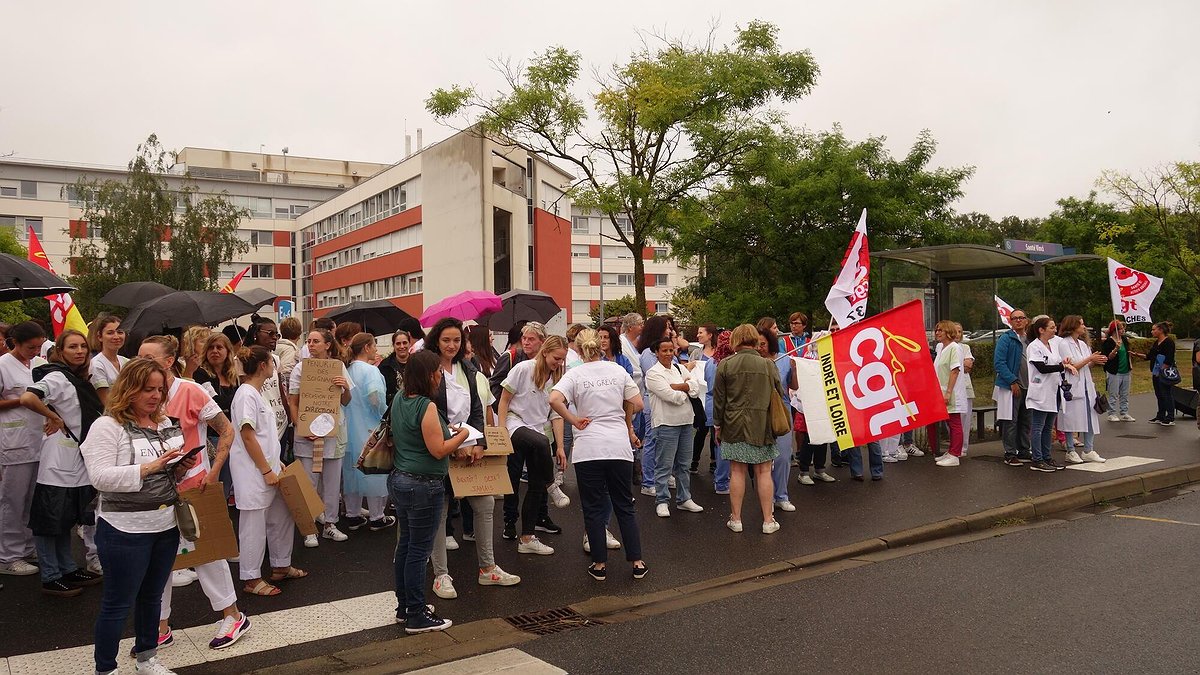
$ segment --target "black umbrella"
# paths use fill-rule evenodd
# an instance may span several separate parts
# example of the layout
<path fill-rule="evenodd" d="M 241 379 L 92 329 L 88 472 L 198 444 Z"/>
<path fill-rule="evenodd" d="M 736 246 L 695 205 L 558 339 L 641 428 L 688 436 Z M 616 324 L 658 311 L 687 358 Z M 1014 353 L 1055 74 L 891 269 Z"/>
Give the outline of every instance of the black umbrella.
<path fill-rule="evenodd" d="M 60 278 L 34 263 L 15 255 L 0 253 L 0 301 L 13 301 L 27 298 L 66 293 L 76 290 Z"/>
<path fill-rule="evenodd" d="M 131 308 L 162 296 L 175 292 L 174 288 L 152 281 L 141 281 L 121 284 L 115 287 L 103 296 L 99 301 L 103 304 Z"/>
<path fill-rule="evenodd" d="M 483 319 L 491 331 L 504 332 L 509 330 L 519 321 L 535 321 L 543 323 L 547 322 L 560 312 L 560 308 L 552 296 L 541 291 L 517 289 L 501 295 L 502 306 L 501 310 Z"/>
<path fill-rule="evenodd" d="M 212 326 L 233 318 L 253 313 L 256 308 L 240 296 L 207 291 L 176 291 L 135 306 L 119 327 L 127 333 L 152 334 L 168 329 L 200 324 Z"/>
<path fill-rule="evenodd" d="M 243 291 L 237 291 L 234 294 L 244 299 L 257 309 L 274 302 L 279 296 L 265 289 L 259 288 L 254 288 Z"/>
<path fill-rule="evenodd" d="M 370 301 L 357 301 L 335 309 L 325 316 L 339 323 L 346 322 L 355 322 L 360 324 L 363 331 L 377 336 L 389 334 L 398 328 L 402 320 L 415 320 L 410 314 L 386 300 L 374 300 Z"/>

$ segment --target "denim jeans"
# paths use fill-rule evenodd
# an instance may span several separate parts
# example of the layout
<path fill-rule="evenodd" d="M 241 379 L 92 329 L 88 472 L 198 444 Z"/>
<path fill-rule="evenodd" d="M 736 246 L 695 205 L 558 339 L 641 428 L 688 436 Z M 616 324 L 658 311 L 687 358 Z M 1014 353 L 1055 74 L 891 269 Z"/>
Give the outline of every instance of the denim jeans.
<path fill-rule="evenodd" d="M 1031 426 L 1031 445 L 1032 459 L 1036 462 L 1049 460 L 1052 443 L 1053 428 L 1057 413 L 1034 410 L 1030 410 Z"/>
<path fill-rule="evenodd" d="M 869 465 L 872 478 L 882 478 L 884 466 L 881 447 L 878 441 L 872 441 L 867 444 L 867 448 L 869 457 Z M 862 476 L 863 467 L 862 462 L 862 446 L 856 446 L 848 450 L 850 469 L 852 476 Z"/>
<path fill-rule="evenodd" d="M 1002 436 L 1002 444 L 1006 458 L 1022 457 L 1027 459 L 1031 453 L 1031 422 L 1030 413 L 1025 404 L 1026 391 L 1022 389 L 1020 395 L 1014 395 L 1013 406 L 1013 420 L 1001 420 L 999 424 Z"/>
<path fill-rule="evenodd" d="M 691 425 L 661 425 L 654 429 L 656 441 L 655 451 L 656 455 L 654 481 L 656 496 L 656 504 L 670 502 L 670 492 L 668 486 L 668 477 L 673 474 L 676 480 L 676 502 L 681 503 L 691 500 L 690 489 L 690 475 L 688 471 L 692 457 L 692 435 L 694 430 Z"/>
<path fill-rule="evenodd" d="M 778 453 L 772 465 L 772 478 L 774 486 L 774 492 L 773 499 L 776 503 L 790 501 L 788 491 L 788 481 L 790 477 L 791 463 L 794 457 L 794 432 L 790 431 L 786 434 L 776 438 L 776 445 Z"/>
<path fill-rule="evenodd" d="M 1172 390 L 1174 385 L 1168 383 L 1158 376 L 1152 376 L 1153 388 L 1157 401 L 1158 411 L 1155 417 L 1163 421 L 1174 421 L 1175 408 Z"/>
<path fill-rule="evenodd" d="M 95 539 L 105 575 L 100 609 L 96 619 L 94 656 L 97 672 L 106 673 L 116 669 L 119 645 L 130 609 L 134 610 L 135 652 L 139 661 L 144 661 L 156 655 L 159 620 L 163 588 L 170 577 L 179 544 L 179 531 L 174 527 L 161 533 L 128 533 L 118 530 L 102 518 L 98 518 Z"/>
<path fill-rule="evenodd" d="M 1106 385 L 1109 409 L 1109 415 L 1127 415 L 1129 411 L 1129 399 L 1132 376 L 1131 372 L 1121 374 L 1106 374 Z"/>
<path fill-rule="evenodd" d="M 433 541 L 445 503 L 445 490 L 442 478 L 423 478 L 393 470 L 388 479 L 389 492 L 395 507 L 399 531 L 394 560 L 395 592 L 398 600 L 397 617 L 403 612 L 408 616 L 414 616 L 424 612 L 426 603 L 424 591 L 427 565 L 433 548 Z"/>
<path fill-rule="evenodd" d="M 606 564 L 608 556 L 605 530 L 611 515 L 615 511 L 626 557 L 631 562 L 642 558 L 639 529 L 635 517 L 632 492 L 633 462 L 622 460 L 595 460 L 575 463 L 575 470 L 585 528 L 590 545 L 592 562 Z"/>
<path fill-rule="evenodd" d="M 913 444 L 914 440 L 914 429 L 910 429 L 901 433 L 899 441 L 901 445 L 909 445 Z"/>
<path fill-rule="evenodd" d="M 78 567 L 73 557 L 72 548 L 72 533 L 68 531 L 59 535 L 49 536 L 34 535 L 34 542 L 38 557 L 41 582 L 46 583 L 54 581 L 77 570 Z"/>
<path fill-rule="evenodd" d="M 644 405 L 642 443 L 642 479 L 641 483 L 643 488 L 654 488 L 657 460 L 656 437 L 656 430 L 651 424 L 650 401 L 649 395 L 643 395 Z"/>

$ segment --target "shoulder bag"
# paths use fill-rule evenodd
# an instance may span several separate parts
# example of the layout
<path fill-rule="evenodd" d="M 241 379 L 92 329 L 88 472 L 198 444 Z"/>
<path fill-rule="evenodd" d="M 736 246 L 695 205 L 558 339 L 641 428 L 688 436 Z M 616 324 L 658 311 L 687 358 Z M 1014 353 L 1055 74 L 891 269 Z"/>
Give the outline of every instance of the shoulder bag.
<path fill-rule="evenodd" d="M 176 521 L 182 538 L 193 542 L 200 537 L 200 526 L 193 505 L 179 496 L 174 475 L 174 467 L 168 467 L 160 471 L 149 474 L 142 479 L 142 488 L 136 492 L 104 492 L 101 497 L 104 510 L 114 512 L 154 511 L 165 506 L 175 506 Z M 148 431 L 131 423 L 126 423 L 124 429 L 130 440 L 129 465 L 136 465 L 133 437 L 135 431 L 141 434 L 153 449 L 154 441 Z M 176 423 L 153 434 L 158 440 L 160 457 L 165 451 L 166 440 L 183 436 Z"/>
<path fill-rule="evenodd" d="M 789 415 L 786 407 L 778 390 L 772 387 L 769 411 L 770 412 L 771 430 L 775 437 L 779 437 L 787 434 L 792 430 L 792 421 Z"/>
<path fill-rule="evenodd" d="M 702 429 L 707 427 L 707 415 L 705 411 L 703 402 L 699 398 L 689 396 L 689 401 L 693 410 L 694 417 L 692 426 L 697 429 Z M 689 374 L 682 369 L 677 363 L 673 366 L 678 370 L 685 380 L 689 377 Z"/>
<path fill-rule="evenodd" d="M 368 475 L 388 474 L 393 470 L 395 451 L 390 425 L 391 403 L 388 407 L 379 424 L 369 435 L 360 454 L 356 467 L 362 473 Z"/>

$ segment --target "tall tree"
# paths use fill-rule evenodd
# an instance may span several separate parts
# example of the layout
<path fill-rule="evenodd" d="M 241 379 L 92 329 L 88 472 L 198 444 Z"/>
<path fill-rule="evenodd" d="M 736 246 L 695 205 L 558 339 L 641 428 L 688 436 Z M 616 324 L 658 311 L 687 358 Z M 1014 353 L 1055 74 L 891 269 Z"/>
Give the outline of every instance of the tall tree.
<path fill-rule="evenodd" d="M 174 160 L 153 134 L 139 146 L 123 180 L 80 179 L 71 187 L 84 205 L 82 218 L 99 233 L 94 237 L 73 238 L 70 246 L 76 269 L 71 279 L 78 290 L 73 297 L 87 315 L 100 309 L 99 298 L 118 284 L 134 281 L 157 281 L 181 290 L 215 290 L 218 267 L 249 250 L 249 244 L 237 236 L 237 225 L 250 212 L 233 206 L 224 194 L 200 196 L 196 187 L 186 182 L 177 190 L 172 190 L 166 178 Z"/>
<path fill-rule="evenodd" d="M 614 65 L 607 73 L 598 76 L 588 102 L 598 122 L 595 129 L 588 126 L 589 105 L 574 95 L 580 78 L 581 54 L 556 46 L 537 56 L 524 69 L 504 63 L 502 70 L 508 89 L 486 96 L 469 87 L 456 86 L 435 90 L 426 102 L 426 108 L 440 120 L 462 116 L 486 133 L 512 139 L 552 159 L 564 161 L 581 175 L 571 195 L 577 205 L 598 210 L 612 222 L 616 238 L 633 253 L 636 300 L 643 309 L 646 305 L 643 250 L 649 242 L 666 239 L 667 227 L 681 201 L 700 194 L 729 173 L 780 120 L 768 107 L 772 102 L 796 100 L 810 91 L 819 69 L 808 51 L 782 51 L 774 25 L 756 21 L 738 29 L 731 45 L 716 46 L 712 36 L 702 45 L 663 37 L 633 53 L 627 62 Z M 617 216 L 628 218 L 629 230 L 617 226 Z"/>
<path fill-rule="evenodd" d="M 708 299 L 711 318 L 729 325 L 765 315 L 782 317 L 797 309 L 828 318 L 822 305 L 862 208 L 867 208 L 869 236 L 872 250 L 923 243 L 935 237 L 946 237 L 953 202 L 961 195 L 961 184 L 973 173 L 971 168 L 930 168 L 937 145 L 929 133 L 922 133 L 905 156 L 892 157 L 880 136 L 855 143 L 837 129 L 818 133 L 789 129 L 768 136 L 730 175 L 728 183 L 706 200 L 709 217 L 682 223 L 674 240 L 675 252 L 698 262 L 703 270 L 696 292 Z M 889 264 L 890 281 L 902 281 L 906 273 L 914 283 L 921 282 L 919 271 Z"/>

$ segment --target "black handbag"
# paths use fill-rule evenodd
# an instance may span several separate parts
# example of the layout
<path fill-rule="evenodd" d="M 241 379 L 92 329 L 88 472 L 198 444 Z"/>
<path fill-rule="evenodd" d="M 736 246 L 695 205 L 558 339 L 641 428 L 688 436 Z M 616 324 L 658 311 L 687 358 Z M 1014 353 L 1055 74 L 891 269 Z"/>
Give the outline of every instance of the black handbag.
<path fill-rule="evenodd" d="M 1159 378 L 1164 382 L 1171 385 L 1178 384 L 1181 380 L 1181 376 L 1177 367 L 1173 364 L 1166 364 L 1161 369 L 1159 373 Z"/>
<path fill-rule="evenodd" d="M 707 427 L 707 415 L 705 410 L 703 401 L 696 397 L 689 397 L 689 401 L 692 407 L 694 415 L 692 426 L 696 429 L 702 429 Z M 679 370 L 685 379 L 689 376 L 677 363 L 674 367 Z"/>
<path fill-rule="evenodd" d="M 147 475 L 142 478 L 142 488 L 136 492 L 102 492 L 101 499 L 104 511 L 119 512 L 153 511 L 166 506 L 174 506 L 180 501 L 172 467 Z M 132 424 L 126 424 L 126 432 L 131 436 L 128 466 L 136 464 L 134 444 L 132 440 L 134 433 L 141 433 L 153 447 L 154 442 L 147 431 Z M 162 430 L 156 434 L 161 448 L 165 449 L 166 440 L 183 435 L 177 425 Z"/>

